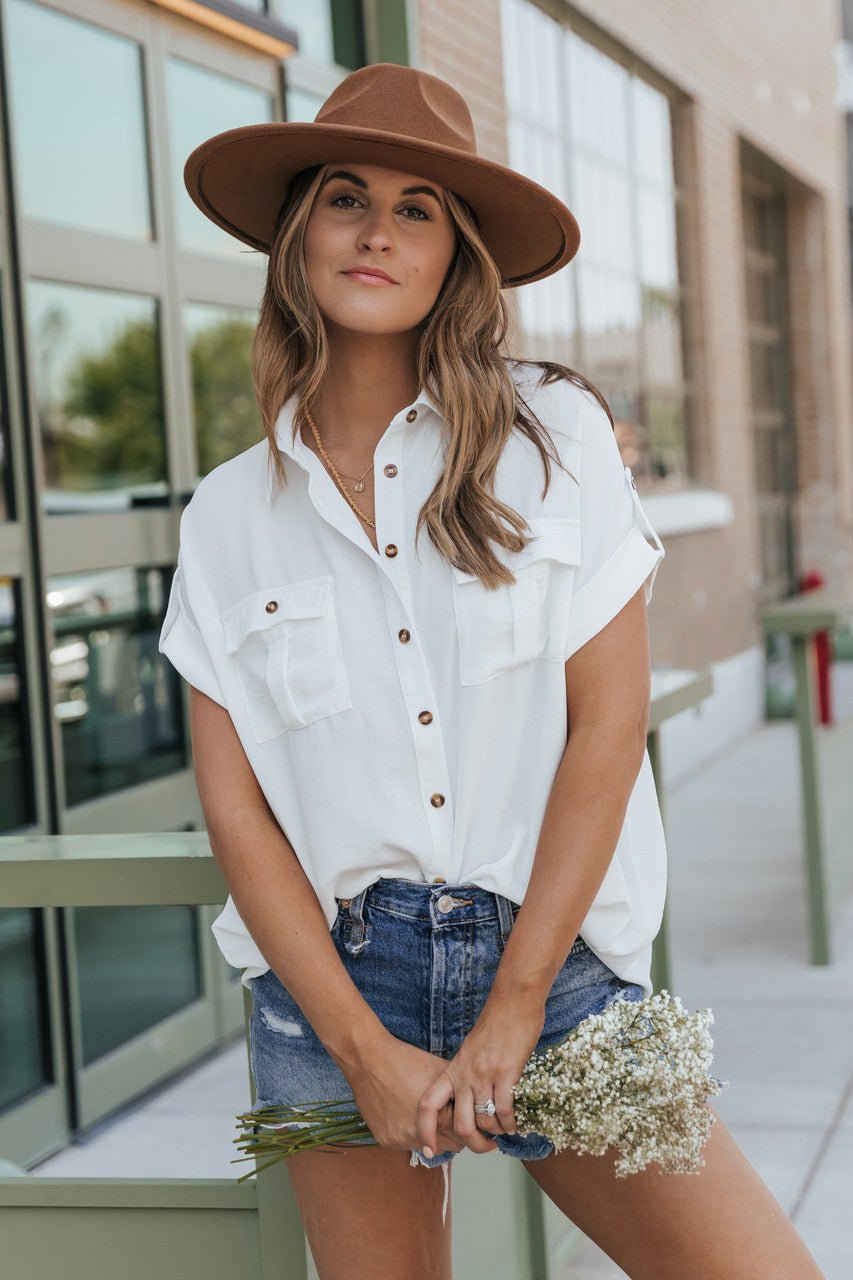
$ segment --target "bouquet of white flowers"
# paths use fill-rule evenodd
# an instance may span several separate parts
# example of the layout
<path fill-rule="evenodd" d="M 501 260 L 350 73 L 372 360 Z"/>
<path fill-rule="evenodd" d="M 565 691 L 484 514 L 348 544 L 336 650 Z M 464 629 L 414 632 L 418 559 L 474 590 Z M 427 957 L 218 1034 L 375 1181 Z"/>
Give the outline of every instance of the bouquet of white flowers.
<path fill-rule="evenodd" d="M 545 1135 L 558 1151 L 569 1147 L 583 1154 L 602 1155 L 610 1145 L 620 1153 L 614 1169 L 618 1178 L 642 1170 L 651 1160 L 660 1163 L 660 1172 L 697 1172 L 704 1163 L 700 1154 L 715 1118 L 703 1102 L 730 1082 L 709 1075 L 713 1045 L 708 1029 L 714 1020 L 710 1008 L 688 1015 L 679 997 L 662 990 L 638 1002 L 617 998 L 600 1013 L 588 1016 L 559 1043 L 531 1055 L 513 1091 L 517 1133 Z M 336 1101 L 263 1108 L 236 1116 L 242 1136 L 234 1140 L 248 1154 L 238 1159 L 265 1160 L 238 1182 L 296 1152 L 327 1145 L 331 1151 L 371 1135 L 366 1123 L 350 1102 Z"/>

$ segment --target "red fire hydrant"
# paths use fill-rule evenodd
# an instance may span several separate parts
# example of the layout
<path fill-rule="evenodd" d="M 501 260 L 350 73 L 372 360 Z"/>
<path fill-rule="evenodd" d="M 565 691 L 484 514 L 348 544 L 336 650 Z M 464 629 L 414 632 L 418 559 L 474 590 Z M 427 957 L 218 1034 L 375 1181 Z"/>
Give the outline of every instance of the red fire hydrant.
<path fill-rule="evenodd" d="M 815 676 L 817 688 L 819 721 L 822 725 L 832 724 L 830 670 L 832 659 L 831 632 L 825 629 L 814 633 L 814 648 Z M 812 569 L 801 576 L 799 588 L 802 593 L 826 585 L 824 576 L 819 569 Z"/>

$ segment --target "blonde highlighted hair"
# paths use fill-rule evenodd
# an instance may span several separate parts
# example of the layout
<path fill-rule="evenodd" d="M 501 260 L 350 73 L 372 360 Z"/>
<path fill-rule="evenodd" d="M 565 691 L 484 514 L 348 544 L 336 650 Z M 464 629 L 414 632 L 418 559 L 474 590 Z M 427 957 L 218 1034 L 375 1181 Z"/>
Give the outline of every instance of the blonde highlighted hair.
<path fill-rule="evenodd" d="M 477 575 L 488 588 L 511 582 L 514 576 L 488 545 L 492 541 L 514 553 L 526 546 L 526 520 L 492 493 L 494 475 L 504 445 L 516 427 L 533 441 L 542 456 L 546 494 L 550 479 L 549 457 L 562 466 L 549 433 L 519 394 L 507 365 L 505 341 L 510 320 L 497 267 L 480 237 L 474 213 L 465 201 L 448 190 L 445 201 L 456 228 L 457 249 L 439 296 L 423 323 L 417 358 L 417 379 L 439 405 L 445 422 L 446 454 L 443 472 L 418 514 L 416 539 L 423 524 L 439 553 L 465 571 Z M 309 286 L 303 251 L 305 228 L 329 165 L 320 165 L 301 171 L 291 183 L 277 220 L 251 353 L 253 383 L 276 480 L 283 486 L 287 483 L 286 469 L 275 439 L 276 422 L 282 406 L 296 393 L 298 406 L 294 419 L 294 439 L 304 421 L 303 405 L 310 410 L 330 366 L 325 323 Z M 547 361 L 528 361 L 541 369 L 540 384 L 563 378 L 591 392 L 614 422 L 604 397 L 587 379 L 567 366 Z"/>

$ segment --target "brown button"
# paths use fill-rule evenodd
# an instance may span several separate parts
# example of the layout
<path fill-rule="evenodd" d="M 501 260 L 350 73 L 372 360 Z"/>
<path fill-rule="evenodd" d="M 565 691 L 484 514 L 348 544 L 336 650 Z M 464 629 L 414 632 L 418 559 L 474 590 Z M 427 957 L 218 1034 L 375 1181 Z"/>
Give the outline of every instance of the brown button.
<path fill-rule="evenodd" d="M 398 637 L 402 643 L 407 643 L 410 639 L 410 633 L 407 628 L 402 628 L 398 633 Z"/>
<path fill-rule="evenodd" d="M 340 906 L 348 908 L 350 905 L 350 899 L 340 899 Z"/>
<path fill-rule="evenodd" d="M 385 552 L 386 556 L 393 558 L 398 554 L 398 547 L 394 544 L 387 544 L 385 548 Z"/>
<path fill-rule="evenodd" d="M 384 474 L 389 477 L 394 477 L 397 473 L 397 468 L 395 464 L 387 464 L 384 468 Z"/>
<path fill-rule="evenodd" d="M 435 877 L 432 881 L 432 883 L 437 884 L 443 884 L 447 883 L 445 878 L 441 877 Z"/>
<path fill-rule="evenodd" d="M 443 806 L 445 802 L 445 797 L 439 793 L 434 793 L 431 797 L 431 802 L 433 806 L 437 808 Z"/>
<path fill-rule="evenodd" d="M 418 718 L 421 723 L 426 725 L 431 723 L 433 719 L 432 712 L 425 710 L 419 713 Z"/>
<path fill-rule="evenodd" d="M 270 600 L 265 604 L 265 609 L 268 613 L 272 613 L 276 611 L 278 607 L 278 602 L 275 600 Z"/>
<path fill-rule="evenodd" d="M 416 419 L 417 415 L 417 410 L 412 409 L 406 414 L 406 419 L 408 422 L 412 422 Z"/>

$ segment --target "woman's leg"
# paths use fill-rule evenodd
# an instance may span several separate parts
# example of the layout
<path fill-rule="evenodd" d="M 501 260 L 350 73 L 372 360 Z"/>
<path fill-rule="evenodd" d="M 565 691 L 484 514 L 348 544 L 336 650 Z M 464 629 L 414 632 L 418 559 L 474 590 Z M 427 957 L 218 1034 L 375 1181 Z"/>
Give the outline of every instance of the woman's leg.
<path fill-rule="evenodd" d="M 444 1176 L 441 1167 L 410 1166 L 410 1152 L 370 1145 L 329 1151 L 307 1151 L 288 1157 L 286 1164 L 320 1280 L 349 1280 L 356 1275 L 382 1280 L 451 1280 L 451 1230 L 452 1210 L 450 1198 L 443 1226 Z"/>
<path fill-rule="evenodd" d="M 642 1172 L 618 1179 L 612 1170 L 617 1156 L 612 1150 L 599 1158 L 567 1150 L 524 1164 L 551 1200 L 634 1280 L 784 1280 L 823 1280 L 823 1276 L 796 1229 L 709 1103 L 705 1103 L 716 1118 L 702 1153 L 706 1165 L 695 1174 L 662 1174 L 659 1165 L 651 1162 Z"/>

